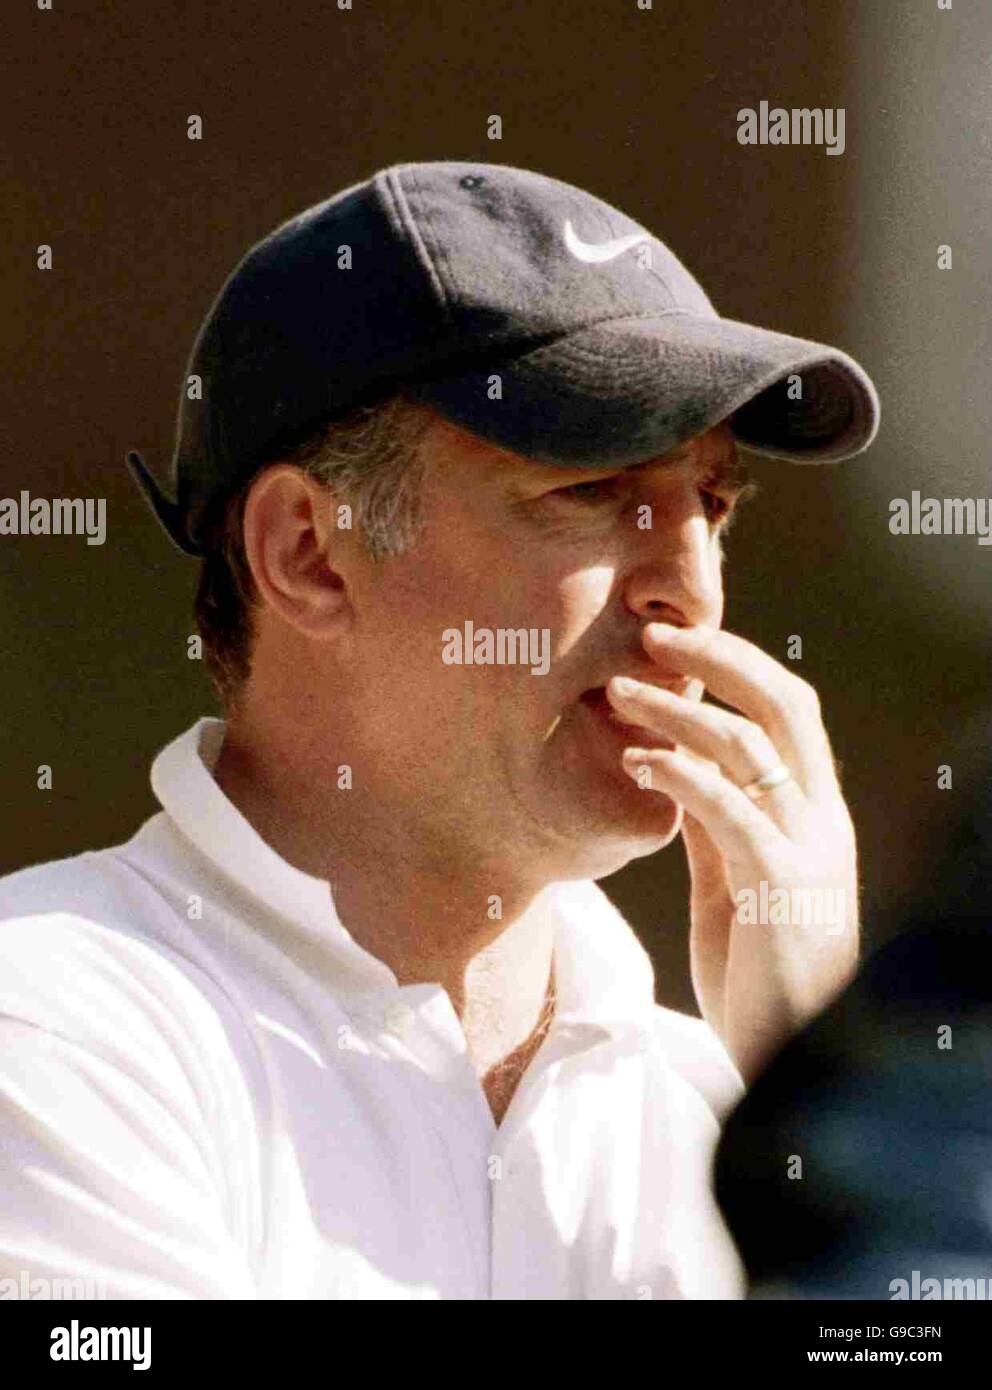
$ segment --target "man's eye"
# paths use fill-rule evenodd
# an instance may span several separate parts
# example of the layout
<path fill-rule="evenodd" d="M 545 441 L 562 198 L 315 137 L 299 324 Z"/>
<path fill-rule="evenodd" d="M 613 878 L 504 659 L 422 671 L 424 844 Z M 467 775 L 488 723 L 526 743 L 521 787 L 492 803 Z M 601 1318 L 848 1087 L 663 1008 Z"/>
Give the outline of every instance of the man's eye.
<path fill-rule="evenodd" d="M 601 480 L 583 482 L 556 490 L 554 496 L 563 496 L 588 505 L 603 501 L 611 500 L 616 497 L 620 481 L 614 477 Z"/>

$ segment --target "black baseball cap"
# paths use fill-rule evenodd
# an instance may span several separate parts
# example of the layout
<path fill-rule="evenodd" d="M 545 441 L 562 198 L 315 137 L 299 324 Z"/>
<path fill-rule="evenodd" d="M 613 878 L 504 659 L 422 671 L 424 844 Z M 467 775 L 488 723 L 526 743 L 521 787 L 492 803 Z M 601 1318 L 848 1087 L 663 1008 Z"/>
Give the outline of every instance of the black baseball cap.
<path fill-rule="evenodd" d="M 720 317 L 696 280 L 661 241 L 617 208 L 577 187 L 526 169 L 477 162 L 431 161 L 391 165 L 288 220 L 251 248 L 225 282 L 199 329 L 182 386 L 169 498 L 133 450 L 126 460 L 165 529 L 183 552 L 203 556 L 205 520 L 213 503 L 232 493 L 290 441 L 401 388 L 473 434 L 534 460 L 577 467 L 625 466 L 657 457 L 726 419 L 744 447 L 799 463 L 835 461 L 858 454 L 872 442 L 879 424 L 878 394 L 864 370 L 845 353 L 822 344 Z M 200 391 L 186 392 L 191 376 L 200 377 Z"/>

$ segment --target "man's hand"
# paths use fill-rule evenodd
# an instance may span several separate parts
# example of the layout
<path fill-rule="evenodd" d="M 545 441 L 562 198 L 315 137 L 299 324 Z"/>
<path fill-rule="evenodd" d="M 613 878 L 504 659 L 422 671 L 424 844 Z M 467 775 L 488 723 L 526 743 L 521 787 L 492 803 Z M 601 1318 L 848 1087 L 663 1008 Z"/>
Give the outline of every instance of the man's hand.
<path fill-rule="evenodd" d="M 720 1035 L 748 1083 L 778 1046 L 845 987 L 857 963 L 858 948 L 856 843 L 853 825 L 841 792 L 814 689 L 745 639 L 715 628 L 678 628 L 655 622 L 643 630 L 644 649 L 668 669 L 692 678 L 700 696 L 704 687 L 739 714 L 650 685 L 613 678 L 606 692 L 618 714 L 679 745 L 677 751 L 629 748 L 623 754 L 624 770 L 651 792 L 664 792 L 684 808 L 683 832 L 692 878 L 690 951 L 693 983 L 703 1016 Z M 782 762 L 793 776 L 754 801 L 742 790 Z"/>

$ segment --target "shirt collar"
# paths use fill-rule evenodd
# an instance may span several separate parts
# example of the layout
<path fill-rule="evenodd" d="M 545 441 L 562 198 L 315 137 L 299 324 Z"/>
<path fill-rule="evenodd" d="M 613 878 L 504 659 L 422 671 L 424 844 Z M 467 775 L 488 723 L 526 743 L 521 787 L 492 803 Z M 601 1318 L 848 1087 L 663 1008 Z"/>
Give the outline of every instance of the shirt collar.
<path fill-rule="evenodd" d="M 274 851 L 223 793 L 211 774 L 223 744 L 225 721 L 204 717 L 157 754 L 151 769 L 151 788 L 175 828 L 226 877 L 270 910 L 287 928 L 305 933 L 333 952 L 342 969 L 342 989 L 360 992 L 399 984 L 389 967 L 355 941 L 336 913 L 331 883 L 300 871 Z M 650 958 L 628 923 L 593 880 L 552 883 L 546 891 L 548 909 L 555 914 L 555 975 L 558 1019 L 597 1024 L 611 1033 L 654 1010 L 654 976 Z"/>

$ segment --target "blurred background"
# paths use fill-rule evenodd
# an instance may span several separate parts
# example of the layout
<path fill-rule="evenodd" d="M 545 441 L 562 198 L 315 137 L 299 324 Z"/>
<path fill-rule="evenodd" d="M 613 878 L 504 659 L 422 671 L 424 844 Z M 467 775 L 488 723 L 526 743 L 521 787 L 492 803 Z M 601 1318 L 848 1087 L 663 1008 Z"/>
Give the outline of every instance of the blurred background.
<path fill-rule="evenodd" d="M 5 252 L 0 268 L 4 370 L 0 416 L 0 496 L 106 497 L 109 539 L 101 548 L 74 537 L 0 537 L 4 661 L 0 724 L 0 872 L 122 840 L 156 809 L 147 781 L 154 753 L 202 714 L 218 713 L 201 665 L 186 658 L 197 565 L 173 552 L 124 469 L 124 452 L 134 446 L 163 479 L 171 460 L 179 389 L 196 330 L 225 277 L 247 249 L 281 221 L 389 163 L 430 158 L 477 159 L 523 166 L 581 185 L 649 226 L 689 264 L 723 315 L 842 346 L 874 376 L 883 403 L 882 433 L 866 457 L 820 470 L 752 460 L 761 487 L 728 539 L 726 624 L 786 662 L 789 637 L 803 638 L 798 672 L 818 687 L 859 835 L 868 944 L 877 944 L 929 875 L 988 747 L 974 720 L 989 696 L 991 553 L 972 536 L 891 536 L 888 503 L 898 496 L 989 497 L 990 384 L 990 8 L 962 3 L 941 12 L 935 0 L 753 0 L 738 8 L 713 0 L 556 4 L 549 0 L 461 1 L 445 8 L 403 0 L 355 0 L 352 11 L 317 2 L 143 0 L 138 8 L 96 0 L 83 10 L 21 8 L 7 20 L 11 79 L 3 86 Z M 687 873 L 680 844 L 602 881 L 653 953 L 661 1002 L 696 1012 L 687 973 Z M 846 152 L 834 158 L 821 146 L 739 146 L 737 112 L 765 100 L 773 106 L 846 108 Z M 54 270 L 36 270 L 38 244 L 53 245 Z M 35 788 L 40 763 L 53 766 L 53 790 Z M 189 115 L 203 117 L 204 139 L 186 139 Z M 502 116 L 503 140 L 485 138 L 490 115 Z M 938 246 L 952 247 L 953 270 L 938 270 Z M 938 766 L 951 765 L 953 788 L 938 789 Z"/>

